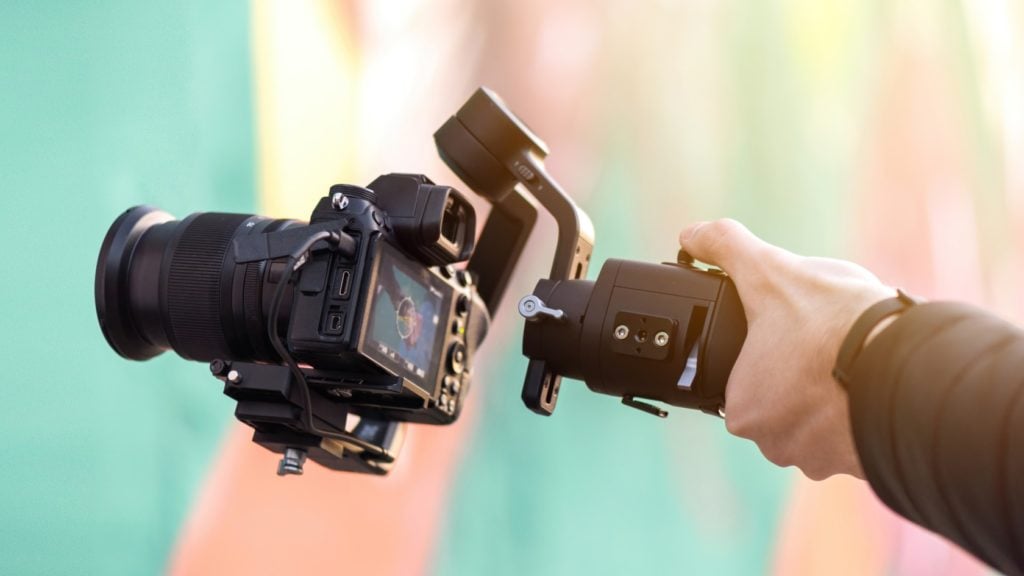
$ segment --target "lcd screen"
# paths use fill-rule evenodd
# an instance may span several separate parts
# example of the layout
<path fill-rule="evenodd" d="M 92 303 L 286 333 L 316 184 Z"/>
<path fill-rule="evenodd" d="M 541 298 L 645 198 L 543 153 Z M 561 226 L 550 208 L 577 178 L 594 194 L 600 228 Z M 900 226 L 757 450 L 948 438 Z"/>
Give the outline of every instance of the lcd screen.
<path fill-rule="evenodd" d="M 436 372 L 436 365 L 440 363 L 441 321 L 447 304 L 442 282 L 434 277 L 421 265 L 399 261 L 400 256 L 394 255 L 390 247 L 382 247 L 371 309 L 363 351 L 379 362 L 432 393 Z"/>

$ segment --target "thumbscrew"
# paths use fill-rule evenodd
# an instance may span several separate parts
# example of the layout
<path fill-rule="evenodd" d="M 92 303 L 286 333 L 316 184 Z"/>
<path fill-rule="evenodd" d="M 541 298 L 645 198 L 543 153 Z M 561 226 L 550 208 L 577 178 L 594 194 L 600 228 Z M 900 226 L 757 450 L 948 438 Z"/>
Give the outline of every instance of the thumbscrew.
<path fill-rule="evenodd" d="M 521 299 L 518 305 L 519 312 L 527 321 L 539 321 L 545 319 L 560 321 L 564 320 L 566 316 L 562 310 L 549 308 L 541 299 L 534 295 L 528 295 Z"/>

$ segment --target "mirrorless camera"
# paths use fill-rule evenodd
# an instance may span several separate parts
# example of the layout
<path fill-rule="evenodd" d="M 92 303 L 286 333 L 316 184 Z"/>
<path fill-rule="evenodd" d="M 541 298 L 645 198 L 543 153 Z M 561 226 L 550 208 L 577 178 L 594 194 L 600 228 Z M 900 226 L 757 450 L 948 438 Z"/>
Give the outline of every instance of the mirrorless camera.
<path fill-rule="evenodd" d="M 237 417 L 257 429 L 256 442 L 299 458 L 302 451 L 328 467 L 369 466 L 384 471 L 400 441 L 398 422 L 448 423 L 456 419 L 469 385 L 469 368 L 474 350 L 485 335 L 489 319 L 470 272 L 451 267 L 470 256 L 475 242 L 475 214 L 472 205 L 454 188 L 436 185 L 421 174 L 388 174 L 363 187 L 337 185 L 318 203 L 307 223 L 242 214 L 196 213 L 179 222 L 166 213 L 143 205 L 128 210 L 114 222 L 101 248 L 96 289 L 99 322 L 110 345 L 125 358 L 144 361 L 170 348 L 186 359 L 211 362 L 211 371 L 225 381 L 225 393 L 238 401 Z M 335 439 L 343 444 L 322 446 L 321 438 Z M 347 433 L 350 418 L 359 423 Z"/>

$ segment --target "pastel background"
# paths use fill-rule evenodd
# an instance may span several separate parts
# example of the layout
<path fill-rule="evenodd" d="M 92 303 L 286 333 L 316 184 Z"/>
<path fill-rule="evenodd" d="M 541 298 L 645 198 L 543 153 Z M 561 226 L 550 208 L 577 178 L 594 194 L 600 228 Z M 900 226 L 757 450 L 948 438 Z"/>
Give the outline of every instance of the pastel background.
<path fill-rule="evenodd" d="M 146 363 L 126 363 L 107 348 L 95 320 L 92 287 L 96 253 L 109 223 L 126 207 L 148 202 L 178 215 L 211 209 L 303 218 L 332 182 L 366 183 L 383 171 L 423 171 L 439 181 L 460 185 L 436 158 L 430 134 L 481 83 L 496 89 L 552 148 L 548 167 L 596 221 L 596 273 L 603 258 L 670 259 L 679 227 L 698 219 L 733 216 L 770 241 L 797 252 L 856 259 L 890 283 L 928 297 L 965 299 L 1024 323 L 1024 4 L 1018 1 L 691 0 L 329 1 L 14 2 L 0 4 L 0 246 L 4 247 L 0 345 L 5 363 L 0 395 L 0 573 L 5 574 L 634 574 L 986 574 L 986 569 L 940 539 L 898 520 L 859 482 L 843 478 L 815 484 L 766 462 L 751 443 L 728 436 L 719 420 L 678 410 L 660 421 L 567 382 L 554 418 L 534 417 L 519 402 L 521 325 L 511 305 L 548 269 L 553 230 L 545 225 L 533 240 L 482 355 L 470 407 L 454 427 L 415 427 L 394 475 L 382 480 L 309 469 L 302 478 L 277 478 L 274 456 L 253 445 L 205 367 L 166 355 Z"/>

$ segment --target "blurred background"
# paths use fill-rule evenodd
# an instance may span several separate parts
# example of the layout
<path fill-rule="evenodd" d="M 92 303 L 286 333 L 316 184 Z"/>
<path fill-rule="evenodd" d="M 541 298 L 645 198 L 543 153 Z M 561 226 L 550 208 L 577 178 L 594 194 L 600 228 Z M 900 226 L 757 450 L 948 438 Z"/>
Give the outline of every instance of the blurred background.
<path fill-rule="evenodd" d="M 165 355 L 147 363 L 124 362 L 106 346 L 96 323 L 92 292 L 95 261 L 104 232 L 119 212 L 134 204 L 151 203 L 180 216 L 210 209 L 304 218 L 333 182 L 365 184 L 379 173 L 423 171 L 439 182 L 459 184 L 435 156 L 431 135 L 479 84 L 493 87 L 550 146 L 549 169 L 594 218 L 598 238 L 592 276 L 608 256 L 657 261 L 674 257 L 678 229 L 695 220 L 731 215 L 770 241 L 800 253 L 855 259 L 889 282 L 926 297 L 968 300 L 1022 323 L 1024 312 L 1024 5 L 1019 1 L 692 0 L 340 1 L 13 2 L 0 5 L 0 199 L 4 264 L 0 340 L 4 363 L 0 499 L 0 573 L 7 574 L 620 574 L 984 574 L 988 571 L 957 549 L 887 513 L 863 483 L 839 477 L 817 484 L 765 461 L 752 443 L 728 436 L 719 420 L 677 409 L 660 421 L 568 381 L 554 417 L 539 418 L 521 407 L 520 323 L 512 305 L 548 270 L 553 228 L 541 226 L 479 359 L 471 404 L 452 428 L 415 427 L 393 476 L 381 480 L 308 468 L 305 477 L 277 478 L 275 457 L 252 444 L 205 366 Z"/>

